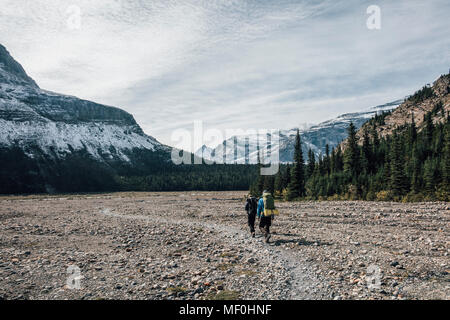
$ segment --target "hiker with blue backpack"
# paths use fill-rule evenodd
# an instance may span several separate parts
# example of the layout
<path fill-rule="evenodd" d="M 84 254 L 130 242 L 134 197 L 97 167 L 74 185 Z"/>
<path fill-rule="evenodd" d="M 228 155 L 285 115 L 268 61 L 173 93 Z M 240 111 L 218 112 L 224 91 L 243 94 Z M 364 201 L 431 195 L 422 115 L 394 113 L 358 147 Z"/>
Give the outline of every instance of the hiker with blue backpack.
<path fill-rule="evenodd" d="M 258 202 L 257 215 L 260 220 L 259 227 L 262 233 L 264 234 L 265 242 L 268 243 L 271 236 L 270 232 L 270 228 L 273 218 L 274 220 L 274 215 L 278 214 L 278 210 L 275 208 L 274 199 L 270 192 L 264 190 L 262 196 Z"/>

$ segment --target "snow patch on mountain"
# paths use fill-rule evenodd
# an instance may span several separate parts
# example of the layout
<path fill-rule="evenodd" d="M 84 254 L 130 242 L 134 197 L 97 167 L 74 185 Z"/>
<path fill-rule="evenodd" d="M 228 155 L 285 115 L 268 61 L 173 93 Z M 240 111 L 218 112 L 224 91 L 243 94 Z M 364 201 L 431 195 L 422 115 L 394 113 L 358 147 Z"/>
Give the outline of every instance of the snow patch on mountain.
<path fill-rule="evenodd" d="M 258 155 L 258 148 L 262 157 L 261 161 L 266 163 L 273 162 L 273 159 L 278 159 L 277 162 L 286 163 L 292 161 L 293 157 L 295 140 L 297 128 L 286 130 L 280 130 L 269 135 L 270 147 L 268 147 L 266 134 L 252 134 L 241 136 L 234 136 L 226 140 L 221 144 L 214 148 L 204 146 L 195 152 L 196 155 L 209 161 L 233 163 L 257 163 Z M 336 146 L 347 137 L 347 128 L 351 121 L 357 128 L 361 127 L 364 123 L 378 113 L 390 111 L 399 106 L 405 99 L 401 99 L 386 104 L 373 107 L 361 112 L 343 114 L 337 117 L 312 126 L 306 129 L 299 129 L 302 141 L 304 155 L 310 149 L 318 156 L 325 153 L 325 148 L 328 143 L 330 149 Z"/>
<path fill-rule="evenodd" d="M 40 89 L 17 62 L 11 57 L 4 47 L 0 45 L 0 147 L 19 147 L 31 157 L 36 148 L 48 155 L 59 157 L 75 151 L 83 150 L 99 161 L 114 159 L 124 161 L 129 161 L 127 154 L 135 148 L 153 151 L 167 149 L 154 138 L 145 134 L 136 122 L 132 115 L 118 108 L 106 106 L 74 97 Z"/>
<path fill-rule="evenodd" d="M 7 121 L 0 118 L 0 123 L 2 135 L 0 137 L 0 144 L 6 146 L 17 146 L 26 151 L 30 146 L 34 147 L 38 147 L 47 154 L 56 152 L 61 156 L 74 151 L 85 150 L 95 158 L 100 160 L 106 158 L 112 159 L 117 157 L 124 161 L 129 161 L 126 153 L 134 148 L 155 150 L 156 141 L 150 137 L 133 132 L 129 129 L 115 125 L 92 123 L 68 124 L 49 121 L 29 122 Z"/>

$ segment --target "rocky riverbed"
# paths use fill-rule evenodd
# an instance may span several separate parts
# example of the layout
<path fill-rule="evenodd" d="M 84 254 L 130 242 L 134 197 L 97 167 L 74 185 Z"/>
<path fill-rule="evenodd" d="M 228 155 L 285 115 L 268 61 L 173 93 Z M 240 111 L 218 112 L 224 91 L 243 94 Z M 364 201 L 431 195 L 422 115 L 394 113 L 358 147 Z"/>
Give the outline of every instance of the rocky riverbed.
<path fill-rule="evenodd" d="M 264 243 L 260 232 L 252 239 L 247 229 L 244 207 L 244 192 L 180 192 L 176 193 L 123 193 L 88 195 L 0 197 L 0 299 L 450 299 L 449 255 L 450 243 L 450 205 L 446 203 L 420 203 L 408 204 L 377 202 L 318 202 L 276 203 L 282 213 L 273 221 L 273 235 L 270 244 Z"/>

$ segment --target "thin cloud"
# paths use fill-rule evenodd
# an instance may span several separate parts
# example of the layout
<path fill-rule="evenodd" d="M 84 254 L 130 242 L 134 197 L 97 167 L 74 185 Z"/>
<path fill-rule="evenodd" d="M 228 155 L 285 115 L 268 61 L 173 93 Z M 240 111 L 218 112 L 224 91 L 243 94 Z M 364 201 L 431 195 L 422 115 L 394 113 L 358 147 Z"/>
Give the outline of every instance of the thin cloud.
<path fill-rule="evenodd" d="M 146 1 L 75 0 L 52 2 L 41 0 L 0 0 L 0 31 L 2 42 L 22 64 L 41 87 L 120 107 L 132 113 L 147 133 L 168 144 L 173 130 L 181 128 L 192 130 L 194 120 L 201 120 L 218 129 L 235 128 L 290 128 L 303 123 L 318 123 L 345 112 L 356 111 L 403 97 L 446 71 L 450 65 L 450 40 L 448 36 L 450 5 L 449 1 L 377 1 L 382 13 L 382 30 L 371 31 L 366 28 L 366 8 L 373 3 L 355 0 L 342 2 L 332 1 Z M 81 28 L 75 31 L 67 27 L 67 9 L 72 4 L 81 8 Z"/>

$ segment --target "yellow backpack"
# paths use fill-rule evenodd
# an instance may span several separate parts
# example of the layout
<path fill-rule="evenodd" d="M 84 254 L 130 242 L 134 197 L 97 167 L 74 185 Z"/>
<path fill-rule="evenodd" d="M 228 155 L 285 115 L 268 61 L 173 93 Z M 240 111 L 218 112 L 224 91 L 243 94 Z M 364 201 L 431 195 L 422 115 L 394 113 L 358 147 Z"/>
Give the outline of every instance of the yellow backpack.
<path fill-rule="evenodd" d="M 265 193 L 263 194 L 264 208 L 263 215 L 266 217 L 279 214 L 279 211 L 275 208 L 274 199 L 270 193 Z"/>

